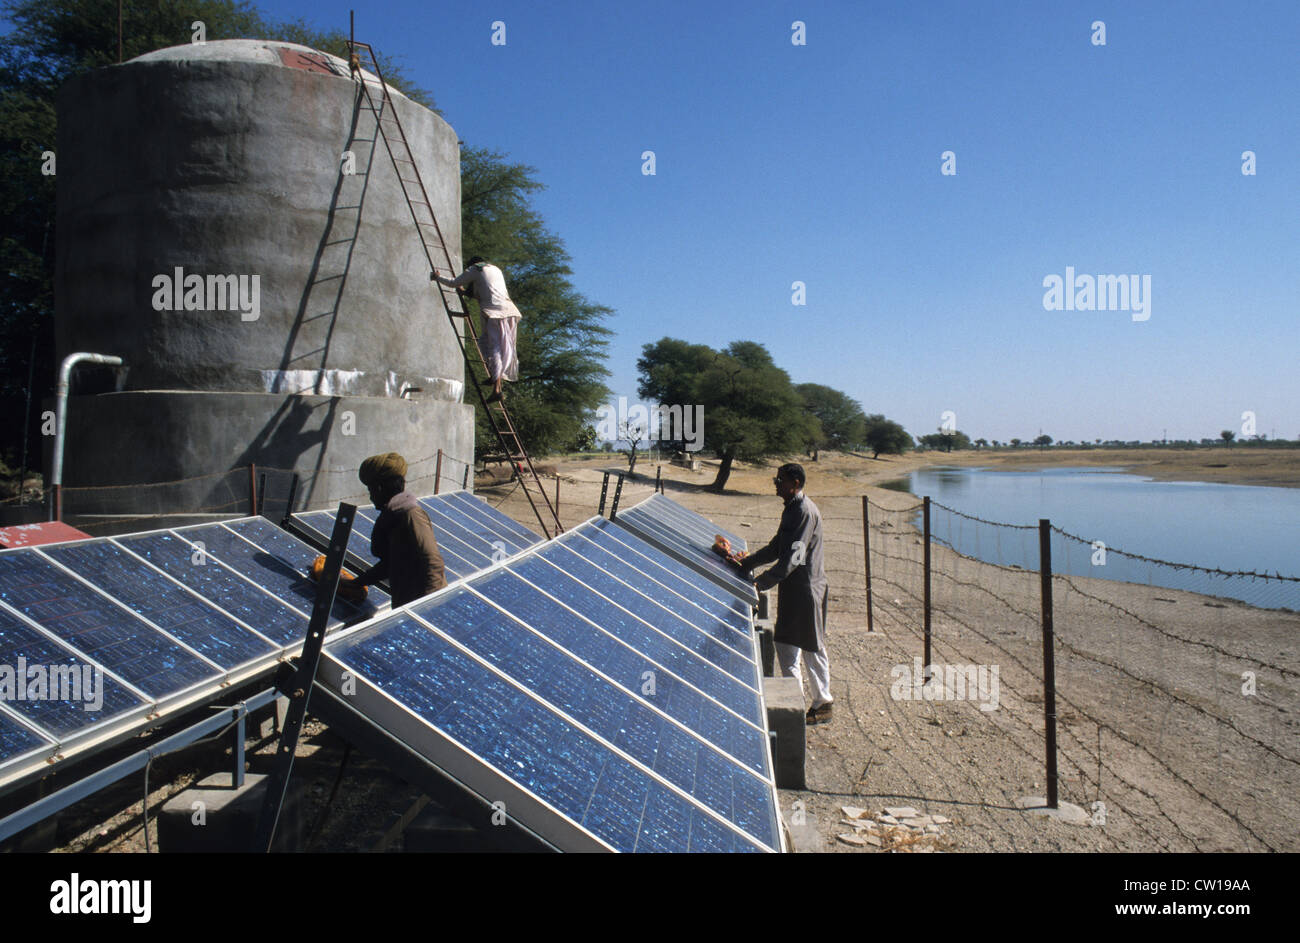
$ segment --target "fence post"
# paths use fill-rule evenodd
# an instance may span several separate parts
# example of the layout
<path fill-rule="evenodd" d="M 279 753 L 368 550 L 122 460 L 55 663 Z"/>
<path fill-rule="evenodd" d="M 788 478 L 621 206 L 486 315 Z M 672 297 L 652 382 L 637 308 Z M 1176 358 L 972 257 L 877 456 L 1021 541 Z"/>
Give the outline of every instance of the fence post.
<path fill-rule="evenodd" d="M 434 495 L 438 495 L 440 491 L 440 485 L 443 454 L 443 448 L 438 448 L 437 455 L 435 473 Z"/>
<path fill-rule="evenodd" d="M 869 544 L 869 497 L 862 495 L 862 511 L 864 546 L 864 568 L 866 595 L 867 626 L 869 632 L 874 632 L 872 605 L 872 595 L 870 561 L 869 556 L 870 551 Z"/>
<path fill-rule="evenodd" d="M 250 463 L 248 467 L 249 491 L 249 514 L 253 516 L 258 515 L 257 504 L 257 496 L 256 467 L 254 463 Z"/>
<path fill-rule="evenodd" d="M 657 466 L 655 489 L 655 493 L 662 493 L 662 465 Z"/>
<path fill-rule="evenodd" d="M 931 504 L 929 495 L 923 498 L 923 530 L 924 534 L 923 557 L 923 615 L 924 637 L 923 675 L 926 682 L 930 681 L 931 649 Z"/>
<path fill-rule="evenodd" d="M 1050 519 L 1039 519 L 1040 552 L 1040 567 L 1042 618 L 1044 705 L 1045 723 L 1047 808 L 1058 809 L 1058 783 L 1056 737 L 1056 720 L 1054 662 L 1054 637 L 1050 538 L 1051 528 Z"/>
<path fill-rule="evenodd" d="M 557 469 L 555 484 L 555 508 L 556 516 L 558 517 L 560 509 L 560 477 Z"/>
<path fill-rule="evenodd" d="M 466 462 L 463 477 L 462 490 L 468 490 L 470 467 L 471 466 Z"/>

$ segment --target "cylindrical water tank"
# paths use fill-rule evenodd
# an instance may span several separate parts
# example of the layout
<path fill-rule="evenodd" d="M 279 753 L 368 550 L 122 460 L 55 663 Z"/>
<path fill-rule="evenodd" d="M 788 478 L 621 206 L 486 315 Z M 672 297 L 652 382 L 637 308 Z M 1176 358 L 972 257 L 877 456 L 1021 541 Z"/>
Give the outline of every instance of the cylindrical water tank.
<path fill-rule="evenodd" d="M 454 459 L 473 459 L 473 412 L 463 401 L 464 361 L 436 291 L 401 184 L 358 82 L 344 60 L 292 44 L 235 39 L 163 49 L 68 81 L 59 98 L 56 326 L 59 355 L 82 350 L 121 356 L 127 365 L 116 390 L 72 397 L 65 478 L 74 507 L 94 512 L 93 491 L 74 501 L 75 487 L 189 479 L 249 464 L 297 470 L 304 480 L 300 505 L 321 506 L 361 490 L 349 470 L 374 451 L 401 451 L 412 463 L 428 459 L 409 476 L 431 475 L 438 448 Z M 455 267 L 460 263 L 459 149 L 456 134 L 442 118 L 394 91 L 391 96 Z M 169 491 L 174 510 L 197 510 L 213 497 L 200 486 Z M 140 489 L 139 511 L 161 510 L 157 498 Z M 111 510 L 128 511 L 116 493 Z"/>

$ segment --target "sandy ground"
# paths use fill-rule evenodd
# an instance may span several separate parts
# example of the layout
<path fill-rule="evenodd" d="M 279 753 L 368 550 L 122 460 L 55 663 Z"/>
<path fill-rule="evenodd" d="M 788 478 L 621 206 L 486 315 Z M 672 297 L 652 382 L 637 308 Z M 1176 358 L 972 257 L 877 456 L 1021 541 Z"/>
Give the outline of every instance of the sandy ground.
<path fill-rule="evenodd" d="M 862 854 L 880 849 L 845 844 L 844 805 L 875 813 L 898 805 L 948 817 L 939 834 L 906 847 L 915 851 L 1300 851 L 1300 614 L 1265 611 L 1188 593 L 1094 580 L 1057 581 L 1055 610 L 1060 798 L 1086 810 L 1088 825 L 1071 825 L 1021 811 L 1017 799 L 1045 794 L 1038 575 L 983 564 L 935 549 L 933 625 L 934 663 L 999 667 L 998 708 L 986 711 L 972 700 L 904 700 L 891 697 L 892 670 L 921 656 L 920 541 L 905 514 L 873 510 L 874 633 L 866 630 L 860 497 L 866 493 L 879 508 L 906 509 L 915 498 L 875 486 L 928 463 L 987 464 L 999 455 L 928 455 L 868 459 L 837 455 L 809 464 L 809 488 L 824 515 L 831 589 L 829 635 L 834 721 L 808 730 L 807 790 L 779 792 L 799 849 Z M 313 850 L 399 849 L 393 825 L 419 796 L 378 764 L 354 753 L 335 802 L 310 845 Z M 697 473 L 662 463 L 667 495 L 759 544 L 774 534 L 782 505 L 770 486 L 776 464 L 736 467 L 725 495 L 707 491 L 717 467 L 709 462 Z M 59 827 L 59 850 L 142 851 L 141 782 L 133 778 L 66 813 Z M 1209 478 L 1223 469 L 1194 470 L 1195 463 L 1229 463 L 1227 480 L 1297 485 L 1296 452 L 1233 452 L 1160 455 L 1169 478 Z M 596 514 L 602 471 L 626 465 L 614 457 L 543 462 L 559 472 L 562 520 L 569 528 Z M 311 822 L 322 815 L 342 751 L 337 738 L 315 723 L 300 750 Z M 149 806 L 154 809 L 194 779 L 194 768 L 221 769 L 224 750 L 215 744 L 203 755 L 171 758 L 155 771 Z M 1149 452 L 1004 454 L 1007 463 L 1122 464 L 1156 477 Z M 537 525 L 517 488 L 480 484 L 480 494 L 523 523 Z M 651 494 L 656 463 L 642 462 L 642 477 L 625 484 L 621 504 L 631 505 Z M 270 747 L 250 754 L 250 769 L 265 771 Z M 1257 692 L 1243 696 L 1243 672 L 1253 672 Z"/>

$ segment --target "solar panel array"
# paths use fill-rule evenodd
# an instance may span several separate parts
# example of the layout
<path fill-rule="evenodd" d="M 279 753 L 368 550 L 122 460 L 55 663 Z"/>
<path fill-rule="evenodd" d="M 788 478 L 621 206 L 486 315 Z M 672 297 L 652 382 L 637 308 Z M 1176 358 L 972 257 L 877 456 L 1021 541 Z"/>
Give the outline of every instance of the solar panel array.
<path fill-rule="evenodd" d="M 319 675 L 363 713 L 489 802 L 504 802 L 507 814 L 561 850 L 676 851 L 776 851 L 782 849 L 758 660 L 749 605 L 623 528 L 596 517 L 570 532 L 431 596 L 328 640 Z"/>
<path fill-rule="evenodd" d="M 303 642 L 317 588 L 305 575 L 317 551 L 263 519 L 251 517 L 224 522 L 67 543 L 0 551 L 0 784 L 14 781 L 53 755 L 65 756 L 157 720 L 160 714 L 196 704 L 225 685 L 251 678 Z M 375 590 L 360 606 L 337 600 L 329 627 L 368 618 L 389 605 L 387 595 Z"/>
<path fill-rule="evenodd" d="M 462 579 L 541 542 L 542 538 L 467 492 L 458 491 L 419 498 L 419 503 L 428 513 L 445 567 L 445 575 L 449 583 Z M 378 561 L 370 549 L 372 531 L 379 512 L 373 508 L 359 508 L 348 547 L 350 565 L 357 569 L 373 566 Z M 327 546 L 336 513 L 333 509 L 291 515 L 290 524 L 296 532 L 319 547 Z"/>
<path fill-rule="evenodd" d="M 743 539 L 718 527 L 708 519 L 659 494 L 655 494 L 639 504 L 617 512 L 616 522 L 651 544 L 722 587 L 738 598 L 753 604 L 757 602 L 757 593 L 752 583 L 734 572 L 712 548 L 717 534 L 726 537 L 733 549 L 744 550 L 748 547 Z"/>

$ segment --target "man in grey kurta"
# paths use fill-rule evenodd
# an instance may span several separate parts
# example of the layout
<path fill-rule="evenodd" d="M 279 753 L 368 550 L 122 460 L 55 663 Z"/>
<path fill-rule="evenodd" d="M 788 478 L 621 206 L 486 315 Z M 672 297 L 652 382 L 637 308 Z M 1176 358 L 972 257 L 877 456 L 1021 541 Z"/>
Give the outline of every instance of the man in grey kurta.
<path fill-rule="evenodd" d="M 792 463 L 781 466 L 774 480 L 777 494 L 786 502 L 778 532 L 767 546 L 745 557 L 738 567 L 746 573 L 772 561 L 776 563 L 754 581 L 759 592 L 778 585 L 777 612 L 774 634 L 776 653 L 784 675 L 796 677 L 802 689 L 801 655 L 805 651 L 814 695 L 806 717 L 809 724 L 823 723 L 831 719 L 830 673 L 825 640 L 828 586 L 823 564 L 823 536 L 821 515 L 815 504 L 802 493 L 806 478 L 803 467 Z"/>

